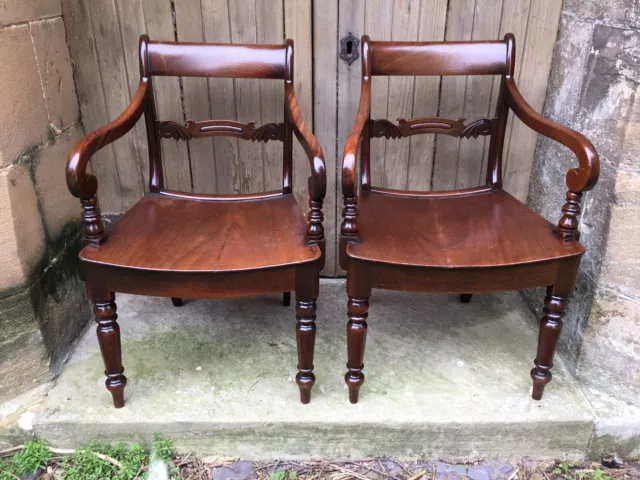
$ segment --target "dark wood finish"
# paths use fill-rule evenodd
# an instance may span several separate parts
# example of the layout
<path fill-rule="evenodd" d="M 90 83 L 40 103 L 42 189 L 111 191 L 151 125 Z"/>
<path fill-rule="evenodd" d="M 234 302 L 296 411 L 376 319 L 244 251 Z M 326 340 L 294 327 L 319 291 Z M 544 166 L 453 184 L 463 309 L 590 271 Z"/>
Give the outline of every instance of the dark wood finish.
<path fill-rule="evenodd" d="M 283 301 L 282 299 L 283 306 L 290 306 L 291 304 L 291 292 L 283 292 Z"/>
<path fill-rule="evenodd" d="M 93 309 L 97 324 L 97 335 L 102 355 L 105 363 L 106 387 L 112 394 L 114 405 L 117 409 L 124 406 L 124 391 L 127 381 L 122 364 L 120 338 L 120 330 L 117 320 L 115 296 L 112 292 L 108 295 L 101 299 L 93 299 Z"/>
<path fill-rule="evenodd" d="M 148 74 L 154 76 L 182 76 L 271 79 L 284 79 L 284 74 L 286 67 L 284 51 L 285 45 L 225 44 L 210 44 L 181 42 L 177 43 L 159 42 L 148 42 Z"/>
<path fill-rule="evenodd" d="M 498 189 L 487 192 L 453 196 L 419 197 L 381 194 L 377 191 L 365 192 L 360 196 L 358 221 L 360 230 L 359 242 L 348 245 L 346 250 L 349 258 L 399 265 L 446 268 L 451 267 L 466 268 L 506 266 L 537 262 L 582 255 L 586 249 L 577 242 L 561 242 L 555 235 L 553 225 L 506 192 Z"/>
<path fill-rule="evenodd" d="M 599 160 L 593 145 L 580 134 L 542 117 L 525 102 L 514 83 L 515 43 L 513 35 L 507 34 L 502 42 L 447 42 L 425 43 L 371 42 L 367 36 L 362 37 L 362 86 L 358 111 L 344 150 L 342 177 L 344 204 L 340 243 L 340 265 L 347 270 L 348 316 L 347 332 L 348 358 L 346 380 L 351 402 L 355 403 L 364 380 L 363 365 L 369 298 L 373 288 L 418 292 L 459 293 L 462 303 L 468 303 L 473 294 L 547 286 L 544 315 L 541 321 L 538 352 L 531 375 L 534 383 L 533 399 L 541 399 L 544 387 L 550 381 L 554 353 L 569 295 L 573 290 L 584 248 L 578 241 L 581 193 L 595 186 L 599 173 Z M 398 139 L 421 133 L 435 133 L 467 138 L 485 135 L 490 137 L 486 185 L 447 192 L 411 192 L 372 187 L 370 163 L 370 138 L 375 137 Z M 371 75 L 502 75 L 494 118 L 476 120 L 468 124 L 462 119 L 421 118 L 407 121 L 400 118 L 397 125 L 385 119 L 371 120 Z M 567 172 L 567 199 L 558 225 L 553 225 L 502 189 L 502 155 L 508 114 L 510 110 L 532 129 L 565 145 L 576 154 L 579 166 Z M 361 161 L 359 189 L 356 164 L 359 148 Z"/>
<path fill-rule="evenodd" d="M 398 119 L 398 126 L 385 119 L 370 120 L 369 130 L 371 139 L 372 137 L 381 138 L 382 137 L 395 139 L 419 134 L 432 133 L 443 134 L 456 137 L 467 138 L 492 135 L 494 133 L 497 119 L 490 119 L 484 118 L 476 120 L 465 126 L 464 119 L 452 120 L 435 117 L 413 119 L 408 121 L 403 118 Z"/>
<path fill-rule="evenodd" d="M 170 297 L 174 306 L 183 306 L 182 298 L 236 297 L 284 292 L 283 303 L 290 304 L 290 291 L 296 291 L 298 358 L 298 383 L 302 403 L 309 403 L 313 382 L 313 354 L 319 273 L 324 261 L 324 237 L 322 205 L 326 191 L 326 175 L 322 150 L 300 114 L 294 91 L 293 66 L 293 42 L 289 39 L 282 45 L 227 45 L 151 42 L 145 34 L 140 39 L 140 84 L 132 102 L 121 116 L 111 123 L 86 136 L 71 152 L 66 170 L 68 188 L 82 202 L 85 248 L 79 253 L 98 325 L 98 336 L 106 368 L 107 384 L 117 408 L 123 407 L 126 379 L 123 374 L 114 292 Z M 283 183 L 281 191 L 236 195 L 212 195 L 173 191 L 164 188 L 161 139 L 189 140 L 220 135 L 261 142 L 283 141 Z M 153 75 L 205 76 L 282 79 L 285 90 L 284 123 L 268 123 L 259 127 L 253 122 L 246 124 L 231 120 L 188 120 L 184 126 L 173 121 L 157 121 L 153 88 Z M 93 153 L 129 132 L 144 113 L 149 149 L 150 173 L 150 192 L 113 224 L 103 226 L 96 196 L 98 180 L 85 170 Z M 295 134 L 309 158 L 309 212 L 305 223 L 292 193 L 292 139 Z"/>
<path fill-rule="evenodd" d="M 312 263 L 299 268 L 296 278 L 296 334 L 298 353 L 298 373 L 295 378 L 300 391 L 300 399 L 303 404 L 309 403 L 312 388 L 315 382 L 314 367 L 313 362 L 316 332 L 316 303 L 319 287 L 319 280 L 317 266 Z"/>
<path fill-rule="evenodd" d="M 157 123 L 158 135 L 163 138 L 172 138 L 176 140 L 190 140 L 196 138 L 201 138 L 211 136 L 234 136 L 242 139 L 267 143 L 269 140 L 284 141 L 284 125 L 281 123 L 269 123 L 256 128 L 256 122 L 252 122 L 245 124 L 239 122 L 224 120 L 213 120 L 198 122 L 188 120 L 184 126 L 172 121 L 163 121 Z"/>
<path fill-rule="evenodd" d="M 503 41 L 447 42 L 389 42 L 371 41 L 371 74 L 387 76 L 440 75 L 504 75 L 507 71 L 507 46 Z"/>
<path fill-rule="evenodd" d="M 259 201 L 196 201 L 151 193 L 144 197 L 118 220 L 107 228 L 109 239 L 99 248 L 85 249 L 80 252 L 81 261 L 152 271 L 213 272 L 262 269 L 318 261 L 322 253 L 317 245 L 308 245 L 305 234 L 305 223 L 299 213 L 299 208 L 292 194 Z M 269 236 L 261 236 L 259 232 L 267 232 Z"/>

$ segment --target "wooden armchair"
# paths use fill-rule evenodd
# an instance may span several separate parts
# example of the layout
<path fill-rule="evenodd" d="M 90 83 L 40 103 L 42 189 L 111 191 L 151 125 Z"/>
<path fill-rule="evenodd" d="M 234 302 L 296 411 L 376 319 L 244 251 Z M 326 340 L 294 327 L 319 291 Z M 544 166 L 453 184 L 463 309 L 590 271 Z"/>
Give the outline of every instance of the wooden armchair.
<path fill-rule="evenodd" d="M 314 380 L 313 359 L 319 274 L 324 258 L 324 239 L 322 206 L 326 188 L 325 164 L 320 146 L 302 119 L 296 100 L 293 81 L 293 40 L 288 40 L 282 45 L 229 45 L 151 42 L 144 34 L 140 40 L 140 83 L 132 102 L 118 119 L 85 137 L 72 151 L 66 167 L 67 184 L 72 194 L 82 200 L 85 245 L 80 254 L 86 278 L 88 294 L 94 305 L 98 338 L 106 369 L 106 387 L 111 392 L 116 409 L 124 405 L 123 393 L 127 380 L 124 375 L 114 292 L 171 297 L 176 307 L 182 304 L 182 298 L 232 297 L 284 292 L 287 305 L 290 290 L 296 292 L 296 333 L 298 349 L 298 373 L 296 378 L 302 402 L 308 404 Z M 173 138 L 177 141 L 209 136 L 232 136 L 246 141 L 283 141 L 283 190 L 241 195 L 206 195 L 173 191 L 164 188 L 160 138 Z M 284 122 L 257 126 L 226 120 L 188 121 L 185 126 L 174 122 L 157 120 L 154 103 L 153 76 L 188 76 L 283 79 L 285 95 Z M 94 153 L 131 130 L 143 113 L 145 118 L 150 160 L 150 192 L 112 225 L 103 226 L 96 199 L 97 179 L 86 171 L 88 161 Z M 292 193 L 292 131 L 296 135 L 308 156 L 311 168 L 309 183 L 309 212 L 306 225 Z"/>
<path fill-rule="evenodd" d="M 503 41 L 418 43 L 376 42 L 362 36 L 362 87 L 357 117 L 345 145 L 342 174 L 344 205 L 340 244 L 340 264 L 347 272 L 348 310 L 348 371 L 345 376 L 351 403 L 356 403 L 364 378 L 362 371 L 367 328 L 368 302 L 372 288 L 443 293 L 460 293 L 462 302 L 469 302 L 472 294 L 546 286 L 547 290 L 535 365 L 531 372 L 534 399 L 541 399 L 545 385 L 550 381 L 554 353 L 569 295 L 573 291 L 584 247 L 579 243 L 578 218 L 582 193 L 596 185 L 599 173 L 599 158 L 593 145 L 583 136 L 536 113 L 521 96 L 514 81 L 515 43 L 513 35 L 507 34 Z M 373 187 L 370 164 L 370 137 L 401 138 L 425 133 L 466 137 L 490 136 L 486 185 L 480 187 L 446 192 L 406 192 Z M 468 122 L 440 118 L 400 119 L 398 124 L 370 118 L 371 75 L 501 75 L 501 82 L 495 117 Z M 510 109 L 530 128 L 567 146 L 578 158 L 578 166 L 566 174 L 567 197 L 558 226 L 554 226 L 502 189 L 502 153 L 508 113 Z M 356 159 L 360 142 L 360 193 L 357 186 Z"/>

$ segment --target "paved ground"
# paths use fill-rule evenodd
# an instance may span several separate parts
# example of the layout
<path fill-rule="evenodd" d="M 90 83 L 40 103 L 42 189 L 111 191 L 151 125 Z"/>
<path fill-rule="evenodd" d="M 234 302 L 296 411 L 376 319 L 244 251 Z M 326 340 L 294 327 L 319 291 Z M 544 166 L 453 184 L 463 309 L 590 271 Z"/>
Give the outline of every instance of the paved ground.
<path fill-rule="evenodd" d="M 293 307 L 282 307 L 278 296 L 223 300 L 195 300 L 176 310 L 168 299 L 122 295 L 117 298 L 123 341 L 123 358 L 129 384 L 125 392 L 127 407 L 116 411 L 103 384 L 103 367 L 93 329 L 89 330 L 35 418 L 35 434 L 60 447 L 73 447 L 89 440 L 147 440 L 155 431 L 175 440 L 177 450 L 249 459 L 370 458 L 507 458 L 527 455 L 537 458 L 580 458 L 585 455 L 594 427 L 593 411 L 559 360 L 542 403 L 530 399 L 531 381 L 529 375 L 536 346 L 536 322 L 516 293 L 474 296 L 470 304 L 461 304 L 456 296 L 374 291 L 371 301 L 365 368 L 366 380 L 358 405 L 350 405 L 343 381 L 346 359 L 344 282 L 330 281 L 321 284 L 315 368 L 317 379 L 311 404 L 303 406 L 298 401 Z"/>

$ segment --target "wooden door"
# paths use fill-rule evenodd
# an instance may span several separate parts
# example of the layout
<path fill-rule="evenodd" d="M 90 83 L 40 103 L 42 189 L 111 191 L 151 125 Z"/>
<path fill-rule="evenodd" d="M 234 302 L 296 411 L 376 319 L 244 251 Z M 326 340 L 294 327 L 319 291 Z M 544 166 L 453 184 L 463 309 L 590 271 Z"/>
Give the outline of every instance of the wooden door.
<path fill-rule="evenodd" d="M 316 133 L 329 156 L 335 152 L 339 172 L 342 150 L 357 110 L 359 97 L 361 68 L 359 60 L 349 65 L 337 56 L 337 42 L 334 50 L 325 45 L 326 38 L 342 38 L 351 33 L 357 38 L 366 33 L 374 40 L 416 41 L 469 40 L 500 39 L 508 32 L 514 33 L 517 41 L 516 79 L 525 97 L 537 111 L 542 111 L 562 4 L 561 0 L 325 0 L 315 4 L 314 19 L 314 117 Z M 421 135 L 400 140 L 372 139 L 371 162 L 373 185 L 399 189 L 422 190 L 443 190 L 481 185 L 484 180 L 489 143 L 485 136 L 467 140 L 444 136 Z M 495 108 L 498 78 L 469 76 L 463 77 L 374 77 L 372 81 L 372 118 L 386 118 L 395 122 L 399 116 L 407 119 L 427 116 L 439 116 L 451 119 L 491 117 Z M 511 116 L 507 130 L 504 152 L 504 181 L 506 190 L 522 200 L 526 200 L 537 135 Z M 338 177 L 336 215 L 339 226 L 342 205 Z M 328 98 L 336 98 L 336 111 L 330 109 Z M 336 82 L 332 82 L 328 72 L 336 72 Z M 337 141 L 330 128 L 337 125 Z M 336 273 L 342 273 L 336 265 Z"/>
<path fill-rule="evenodd" d="M 525 97 L 538 112 L 542 110 L 562 0 L 309 0 L 61 0 L 85 131 L 90 131 L 116 118 L 128 104 L 138 84 L 138 37 L 147 32 L 152 39 L 165 40 L 248 43 L 281 43 L 286 37 L 295 39 L 295 86 L 303 117 L 312 127 L 325 153 L 328 186 L 324 209 L 327 258 L 324 275 L 342 274 L 337 265 L 337 235 L 341 214 L 340 170 L 344 143 L 355 116 L 360 92 L 360 61 L 348 65 L 338 58 L 339 40 L 350 32 L 357 38 L 366 33 L 374 40 L 446 40 L 496 39 L 511 31 L 517 38 L 516 78 Z M 240 193 L 277 189 L 281 183 L 281 144 L 243 142 L 226 136 L 182 142 L 163 141 L 165 179 L 168 188 L 209 193 Z M 470 140 L 423 135 L 401 140 L 372 140 L 372 176 L 374 185 L 417 190 L 443 189 L 479 185 L 483 179 L 488 143 L 484 137 Z M 163 77 L 155 80 L 159 119 L 179 121 L 222 118 L 261 124 L 283 120 L 283 89 L 280 81 Z M 443 78 L 377 77 L 373 81 L 372 112 L 373 118 L 436 116 L 471 119 L 493 115 L 497 80 L 486 77 L 447 77 Z M 143 196 L 149 183 L 145 126 L 141 122 L 130 135 L 100 151 L 91 164 L 99 179 L 99 197 L 104 213 L 121 213 Z M 526 198 L 537 136 L 516 120 L 510 119 L 505 147 L 505 188 L 521 199 Z M 308 163 L 295 140 L 294 193 L 306 211 Z"/>

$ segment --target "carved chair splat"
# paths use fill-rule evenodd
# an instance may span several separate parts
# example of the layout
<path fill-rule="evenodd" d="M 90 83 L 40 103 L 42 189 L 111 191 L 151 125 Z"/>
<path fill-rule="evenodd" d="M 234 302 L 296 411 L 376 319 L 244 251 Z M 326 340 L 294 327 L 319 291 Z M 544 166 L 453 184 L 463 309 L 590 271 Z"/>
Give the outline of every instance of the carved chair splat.
<path fill-rule="evenodd" d="M 541 321 L 537 355 L 531 373 L 534 399 L 540 400 L 545 386 L 550 380 L 554 354 L 570 294 L 573 290 L 584 248 L 578 241 L 581 195 L 595 186 L 599 175 L 599 158 L 591 142 L 575 131 L 546 119 L 533 110 L 522 97 L 513 78 L 515 59 L 515 38 L 508 33 L 502 41 L 446 42 L 378 42 L 362 36 L 362 81 L 358 111 L 344 149 L 342 172 L 343 207 L 339 249 L 340 264 L 347 272 L 348 313 L 347 334 L 347 372 L 345 376 L 351 402 L 356 404 L 362 384 L 369 300 L 373 288 L 421 292 L 458 293 L 462 303 L 469 303 L 473 294 L 547 286 L 543 317 Z M 370 160 L 370 138 L 399 139 L 425 133 L 449 135 L 466 139 L 490 136 L 486 185 L 473 188 L 443 192 L 412 192 L 372 187 Z M 397 124 L 385 119 L 370 119 L 372 75 L 499 75 L 501 79 L 495 117 L 467 120 L 437 118 L 399 119 Z M 569 170 L 566 176 L 567 198 L 558 225 L 553 225 L 502 189 L 502 156 L 506 125 L 509 110 L 535 131 L 568 147 L 578 158 L 578 167 Z M 356 170 L 357 152 L 361 154 L 359 182 Z"/>
<path fill-rule="evenodd" d="M 320 270 L 323 266 L 325 245 L 322 208 L 326 190 L 326 174 L 322 149 L 303 120 L 298 107 L 293 84 L 293 40 L 288 40 L 282 45 L 260 45 L 151 42 L 145 34 L 140 37 L 140 83 L 134 98 L 124 112 L 113 122 L 87 135 L 71 152 L 66 168 L 67 185 L 72 194 L 81 199 L 84 247 L 80 253 L 89 297 L 94 305 L 98 338 L 106 370 L 106 387 L 111 392 L 116 409 L 124 406 L 124 391 L 127 381 L 122 363 L 120 337 L 114 292 L 170 297 L 175 308 L 183 305 L 183 298 L 235 297 L 273 293 L 283 294 L 283 305 L 290 305 L 292 290 L 296 297 L 296 334 L 298 349 L 298 374 L 296 378 L 302 403 L 308 403 L 315 378 L 313 372 L 316 308 Z M 278 141 L 283 143 L 283 183 L 280 191 L 234 195 L 208 195 L 173 191 L 164 187 L 161 139 L 170 138 L 180 141 L 223 135 L 256 142 Z M 153 87 L 153 76 L 187 76 L 278 79 L 284 82 L 284 122 L 256 126 L 255 121 L 245 124 L 230 120 L 190 120 L 184 125 L 171 121 L 159 121 L 156 115 Z M 144 114 L 149 148 L 150 172 L 150 192 L 114 223 L 104 227 L 97 201 L 97 179 L 85 170 L 93 154 L 130 131 Z M 292 140 L 294 134 L 308 156 L 311 173 L 309 180 L 309 212 L 305 223 L 292 193 Z"/>

